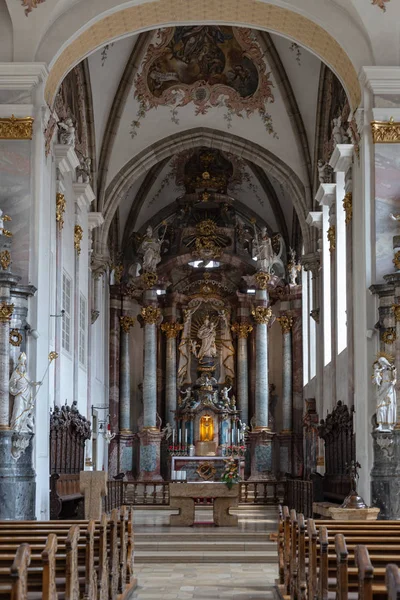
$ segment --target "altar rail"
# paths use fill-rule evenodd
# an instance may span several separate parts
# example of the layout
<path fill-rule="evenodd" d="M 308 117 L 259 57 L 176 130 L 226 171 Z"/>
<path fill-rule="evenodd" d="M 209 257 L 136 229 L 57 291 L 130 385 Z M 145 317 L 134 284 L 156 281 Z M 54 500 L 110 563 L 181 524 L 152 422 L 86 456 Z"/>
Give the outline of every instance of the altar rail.
<path fill-rule="evenodd" d="M 172 481 L 149 482 L 135 481 L 108 481 L 108 494 L 104 500 L 104 508 L 105 512 L 110 512 L 113 508 L 117 508 L 123 504 L 127 505 L 146 506 L 168 506 L 170 502 L 169 491 L 169 483 L 185 483 L 185 480 L 176 480 Z M 239 504 L 256 505 L 275 505 L 283 501 L 285 486 L 284 482 L 259 480 L 260 481 L 241 481 L 239 484 Z"/>
<path fill-rule="evenodd" d="M 298 513 L 303 514 L 305 518 L 312 518 L 313 514 L 313 481 L 288 479 L 285 483 L 285 487 L 284 504 L 288 506 L 289 510 L 293 509 Z"/>

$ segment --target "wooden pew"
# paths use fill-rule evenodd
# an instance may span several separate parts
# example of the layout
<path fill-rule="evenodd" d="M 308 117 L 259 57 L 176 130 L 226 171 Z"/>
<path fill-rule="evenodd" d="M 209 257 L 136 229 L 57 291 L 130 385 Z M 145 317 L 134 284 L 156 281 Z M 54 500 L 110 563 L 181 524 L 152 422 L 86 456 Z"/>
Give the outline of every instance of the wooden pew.
<path fill-rule="evenodd" d="M 399 567 L 393 564 L 389 564 L 386 568 L 386 573 L 385 580 L 388 596 L 388 600 L 400 600 L 400 578 Z"/>

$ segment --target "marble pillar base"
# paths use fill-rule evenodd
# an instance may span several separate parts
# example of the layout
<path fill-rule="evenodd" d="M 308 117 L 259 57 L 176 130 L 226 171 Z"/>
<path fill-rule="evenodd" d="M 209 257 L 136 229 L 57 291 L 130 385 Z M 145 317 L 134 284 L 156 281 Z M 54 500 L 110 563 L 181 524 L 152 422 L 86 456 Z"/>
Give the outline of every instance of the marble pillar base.
<path fill-rule="evenodd" d="M 130 432 L 120 432 L 119 436 L 118 453 L 118 460 L 119 472 L 125 473 L 127 479 L 133 479 L 134 464 L 133 457 L 134 434 Z"/>
<path fill-rule="evenodd" d="M 371 474 L 371 500 L 372 506 L 380 508 L 380 519 L 400 520 L 400 430 L 394 430 L 389 432 L 380 432 L 376 431 L 372 432 L 374 453 L 374 462 Z"/>
<path fill-rule="evenodd" d="M 276 435 L 274 432 L 262 430 L 264 431 L 253 431 L 249 433 L 250 443 L 251 465 L 251 472 L 249 480 L 275 480 L 275 476 L 273 470 L 273 440 Z"/>
<path fill-rule="evenodd" d="M 33 468 L 32 455 L 32 442 L 33 434 L 26 433 L 18 434 L 11 430 L 7 431 L 1 430 L 0 433 L 0 520 L 35 520 L 35 499 L 36 491 L 35 472 Z M 18 459 L 14 458 L 12 454 L 19 447 L 26 446 L 24 450 L 20 455 Z M 16 445 L 16 441 L 20 442 Z"/>
<path fill-rule="evenodd" d="M 286 431 L 282 431 L 277 437 L 279 441 L 279 460 L 278 469 L 281 475 L 283 476 L 288 473 L 288 474 L 292 474 L 292 453 L 293 451 L 292 446 L 293 440 L 292 436 L 292 432 Z"/>
<path fill-rule="evenodd" d="M 164 434 L 157 430 L 142 429 L 138 434 L 140 442 L 140 470 L 138 480 L 143 481 L 162 481 L 162 477 L 160 473 L 160 445 Z"/>

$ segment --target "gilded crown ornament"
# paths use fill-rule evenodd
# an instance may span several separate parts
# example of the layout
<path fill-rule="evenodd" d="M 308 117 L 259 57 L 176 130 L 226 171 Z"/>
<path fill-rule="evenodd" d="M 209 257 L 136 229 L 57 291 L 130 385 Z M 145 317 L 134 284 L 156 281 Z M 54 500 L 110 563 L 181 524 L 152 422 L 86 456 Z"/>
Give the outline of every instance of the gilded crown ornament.
<path fill-rule="evenodd" d="M 162 323 L 161 328 L 161 330 L 165 333 L 167 338 L 176 338 L 179 332 L 183 329 L 183 325 L 177 322 L 165 322 L 167 323 Z"/>
<path fill-rule="evenodd" d="M 14 304 L 9 305 L 3 302 L 0 306 L 0 322 L 6 322 L 11 320 L 11 317 L 13 313 L 14 308 Z"/>
<path fill-rule="evenodd" d="M 21 118 L 17 118 L 13 115 L 9 118 L 0 118 L 0 139 L 21 140 L 28 140 L 32 139 L 33 123 L 34 119 L 30 117 Z"/>
<path fill-rule="evenodd" d="M 247 323 L 240 323 L 236 322 L 231 326 L 231 330 L 239 337 L 237 338 L 247 339 L 249 333 L 253 330 L 253 326 Z"/>
<path fill-rule="evenodd" d="M 270 274 L 262 271 L 256 273 L 255 277 L 257 284 L 258 289 L 264 290 L 267 289 L 268 282 L 269 282 L 271 278 Z"/>
<path fill-rule="evenodd" d="M 141 315 L 143 319 L 143 321 L 147 324 L 156 324 L 160 317 L 160 309 L 156 307 L 149 305 L 150 306 L 143 307 L 141 310 Z"/>
<path fill-rule="evenodd" d="M 76 250 L 78 255 L 80 255 L 81 251 L 81 243 L 83 236 L 83 230 L 81 226 L 79 225 L 75 225 L 74 232 L 74 247 Z"/>
<path fill-rule="evenodd" d="M 258 307 L 252 309 L 252 314 L 257 324 L 268 324 L 272 316 L 272 309 L 269 307 L 258 306 Z"/>
<path fill-rule="evenodd" d="M 345 221 L 346 224 L 350 223 L 352 219 L 352 192 L 348 192 L 344 197 L 343 202 L 343 207 L 345 211 L 346 214 Z"/>
<path fill-rule="evenodd" d="M 400 304 L 392 304 L 391 308 L 392 308 L 395 318 L 396 322 L 399 322 L 400 320 Z"/>
<path fill-rule="evenodd" d="M 371 126 L 373 139 L 373 143 L 400 143 L 400 122 L 395 122 L 392 116 L 389 121 L 372 121 Z"/>
<path fill-rule="evenodd" d="M 64 194 L 63 194 L 59 192 L 56 195 L 56 221 L 60 230 L 64 229 L 63 228 L 64 222 L 64 214 L 66 207 L 66 202 Z"/>
<path fill-rule="evenodd" d="M 336 247 L 336 231 L 335 226 L 330 226 L 327 232 L 327 238 L 329 242 L 330 246 L 329 247 L 330 252 L 331 252 L 335 251 Z"/>
<path fill-rule="evenodd" d="M 4 251 L 0 252 L 0 264 L 3 270 L 7 270 L 11 263 L 11 255 L 9 251 L 7 250 L 2 250 Z"/>
<path fill-rule="evenodd" d="M 279 317 L 278 316 L 277 320 L 280 324 L 282 329 L 282 333 L 285 334 L 290 333 L 291 330 L 293 325 L 294 321 L 293 317 L 288 315 L 283 315 Z"/>
<path fill-rule="evenodd" d="M 124 315 L 120 317 L 120 321 L 121 329 L 122 329 L 124 333 L 129 333 L 130 329 L 134 326 L 135 322 L 135 318 L 131 316 L 125 315 Z"/>

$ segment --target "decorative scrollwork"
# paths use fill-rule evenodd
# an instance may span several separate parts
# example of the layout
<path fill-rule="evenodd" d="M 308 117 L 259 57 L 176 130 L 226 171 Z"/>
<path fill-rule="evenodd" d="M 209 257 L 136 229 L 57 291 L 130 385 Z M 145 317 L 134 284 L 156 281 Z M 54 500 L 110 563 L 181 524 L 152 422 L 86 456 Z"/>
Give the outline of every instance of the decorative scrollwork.
<path fill-rule="evenodd" d="M 267 324 L 269 323 L 272 316 L 272 309 L 269 307 L 258 306 L 252 310 L 252 314 L 257 324 Z"/>
<path fill-rule="evenodd" d="M 327 238 L 329 242 L 330 246 L 329 247 L 330 252 L 331 252 L 335 251 L 336 247 L 336 231 L 335 226 L 330 226 L 327 232 Z"/>
<path fill-rule="evenodd" d="M 74 247 L 77 252 L 79 256 L 81 252 L 81 243 L 83 236 L 83 230 L 81 226 L 79 225 L 75 225 L 74 232 Z"/>
<path fill-rule="evenodd" d="M 20 346 L 23 338 L 21 334 L 18 329 L 14 328 L 10 330 L 9 337 L 9 343 L 13 346 L 17 347 Z"/>
<path fill-rule="evenodd" d="M 30 117 L 20 118 L 16 118 L 13 114 L 10 118 L 0 118 L 0 139 L 28 140 L 32 140 L 32 135 L 33 123 L 34 119 Z"/>
<path fill-rule="evenodd" d="M 282 329 L 282 333 L 285 334 L 290 333 L 291 330 L 293 325 L 294 321 L 293 317 L 288 315 L 283 315 L 279 317 L 278 316 L 277 320 L 280 324 Z"/>
<path fill-rule="evenodd" d="M 13 313 L 14 308 L 14 304 L 10 304 L 10 305 L 4 303 L 0 305 L 0 322 L 6 322 L 11 320 L 11 317 Z"/>
<path fill-rule="evenodd" d="M 167 338 L 176 338 L 179 332 L 183 329 L 183 325 L 177 322 L 166 322 L 161 325 L 161 330 L 165 333 Z"/>
<path fill-rule="evenodd" d="M 267 289 L 268 282 L 269 282 L 271 278 L 270 274 L 262 271 L 260 271 L 256 273 L 255 278 L 257 283 L 258 289 L 264 290 Z"/>
<path fill-rule="evenodd" d="M 352 192 L 348 192 L 344 197 L 343 202 L 343 207 L 345 211 L 346 214 L 345 221 L 346 224 L 350 223 L 352 219 Z"/>
<path fill-rule="evenodd" d="M 385 330 L 381 337 L 382 341 L 386 344 L 390 345 L 394 343 L 396 340 L 396 330 L 394 327 L 390 327 Z"/>
<path fill-rule="evenodd" d="M 394 265 L 397 270 L 400 270 L 400 250 L 396 252 L 392 261 Z"/>
<path fill-rule="evenodd" d="M 134 325 L 135 323 L 135 318 L 131 316 L 125 315 L 124 315 L 120 317 L 120 323 L 122 331 L 127 334 Z"/>
<path fill-rule="evenodd" d="M 59 192 L 56 195 L 56 221 L 60 230 L 64 229 L 63 228 L 64 222 L 64 218 L 63 218 L 66 207 L 66 202 L 64 194 L 63 194 Z"/>
<path fill-rule="evenodd" d="M 253 326 L 247 323 L 235 323 L 231 326 L 231 330 L 240 338 L 243 338 L 247 339 L 249 333 L 253 330 Z"/>
<path fill-rule="evenodd" d="M 143 321 L 147 324 L 156 324 L 160 317 L 160 309 L 156 307 L 150 305 L 141 309 L 141 315 L 143 319 Z"/>
<path fill-rule="evenodd" d="M 7 270 L 11 263 L 11 255 L 9 251 L 7 250 L 2 250 L 4 251 L 0 252 L 0 263 L 3 270 Z"/>
<path fill-rule="evenodd" d="M 388 122 L 380 121 L 375 121 L 371 122 L 371 125 L 373 140 L 374 143 L 400 143 L 400 123 L 394 121 L 392 116 Z"/>

